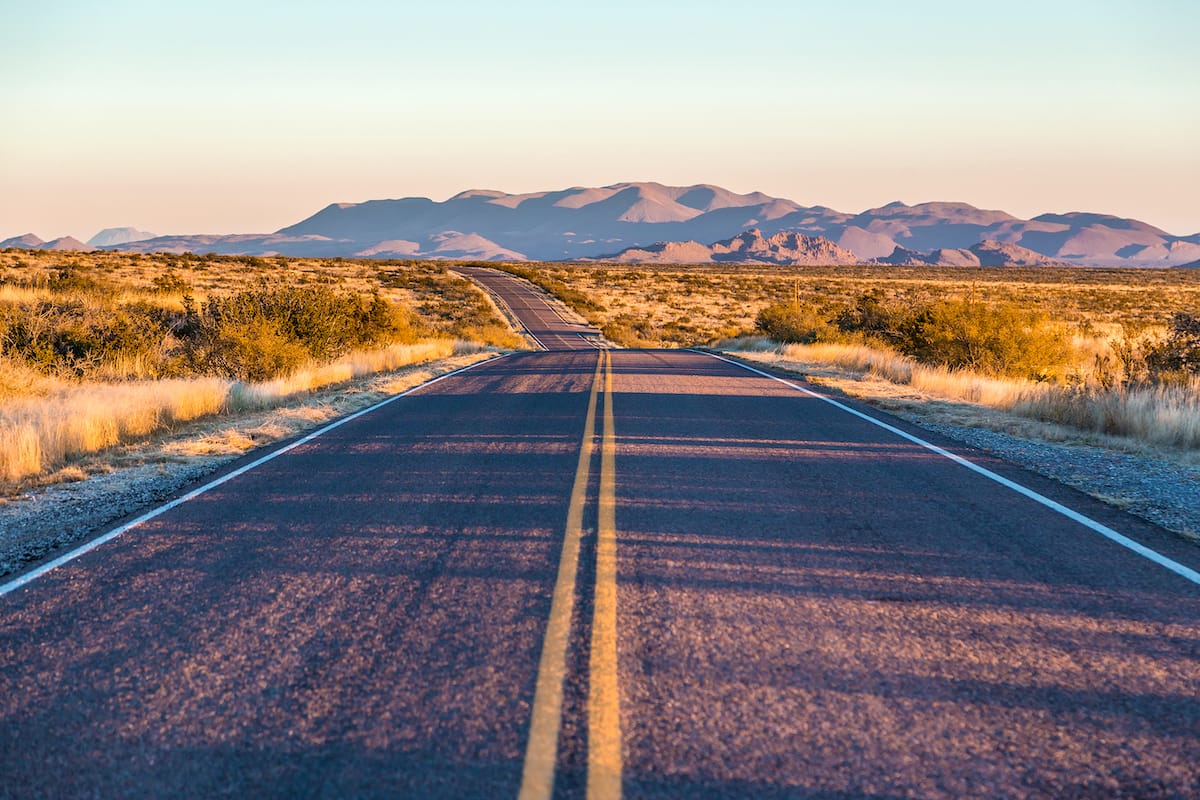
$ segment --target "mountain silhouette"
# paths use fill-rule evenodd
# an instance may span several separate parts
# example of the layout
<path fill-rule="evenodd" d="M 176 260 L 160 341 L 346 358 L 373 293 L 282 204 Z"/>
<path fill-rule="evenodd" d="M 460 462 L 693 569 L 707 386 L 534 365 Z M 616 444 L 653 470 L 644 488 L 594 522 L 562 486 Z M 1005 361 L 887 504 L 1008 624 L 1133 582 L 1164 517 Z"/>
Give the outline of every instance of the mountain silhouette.
<path fill-rule="evenodd" d="M 712 250 L 718 244 L 755 229 L 765 241 L 782 233 L 824 238 L 862 263 L 888 263 L 901 247 L 900 260 L 939 252 L 936 260 L 967 263 L 984 256 L 971 249 L 986 242 L 1022 250 L 988 257 L 999 261 L 1052 262 L 1099 266 L 1175 266 L 1200 260 L 1200 233 L 1177 237 L 1137 220 L 1096 213 L 1045 214 L 1026 220 L 1002 211 L 981 209 L 962 202 L 893 203 L 853 214 L 758 193 L 740 194 L 715 185 L 669 186 L 650 181 L 517 194 L 474 188 L 441 202 L 419 197 L 330 204 L 311 216 L 273 233 L 160 237 L 103 245 L 108 249 L 255 255 L 350 256 L 377 258 L 443 258 L 485 260 L 593 260 L 607 255 L 631 260 L 639 249 L 652 259 L 710 260 L 728 254 Z M 0 246 L 24 247 L 17 237 Z M 829 250 L 828 257 L 841 264 L 842 254 Z"/>

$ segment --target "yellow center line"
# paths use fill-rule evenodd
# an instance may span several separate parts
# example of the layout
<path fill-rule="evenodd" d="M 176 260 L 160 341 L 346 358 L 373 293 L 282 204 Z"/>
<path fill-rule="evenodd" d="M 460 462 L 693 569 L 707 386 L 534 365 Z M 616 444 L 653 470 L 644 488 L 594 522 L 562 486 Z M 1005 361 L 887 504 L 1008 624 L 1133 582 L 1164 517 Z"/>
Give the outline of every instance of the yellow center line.
<path fill-rule="evenodd" d="M 563 547 L 537 677 L 529 736 L 519 796 L 520 800 L 548 800 L 552 794 L 562 713 L 562 703 L 566 656 L 575 592 L 583 517 L 593 449 L 598 391 L 600 387 L 603 360 L 599 353 L 592 384 L 578 464 L 569 504 Z"/>
<path fill-rule="evenodd" d="M 617 617 L 615 491 L 615 436 L 614 432 L 611 352 L 603 351 L 605 367 L 603 425 L 601 457 L 596 564 L 596 578 L 589 671 L 588 729 L 588 769 L 587 800 L 614 800 L 622 795 L 622 760 L 617 667 Z"/>

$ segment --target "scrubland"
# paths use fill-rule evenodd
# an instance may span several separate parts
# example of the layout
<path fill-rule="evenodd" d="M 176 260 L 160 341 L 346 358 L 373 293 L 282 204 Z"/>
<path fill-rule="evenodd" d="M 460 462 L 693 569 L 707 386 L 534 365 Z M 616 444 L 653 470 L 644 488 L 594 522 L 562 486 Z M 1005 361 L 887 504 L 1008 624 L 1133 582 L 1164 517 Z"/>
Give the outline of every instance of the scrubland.
<path fill-rule="evenodd" d="M 435 263 L 97 253 L 77 253 L 0 251 L 0 486 L 12 487 L 62 468 L 78 457 L 167 432 L 201 418 L 270 408 L 320 388 L 477 348 L 522 346 L 520 341 L 476 287 Z"/>
<path fill-rule="evenodd" d="M 969 403 L 1089 433 L 1117 436 L 1179 453 L 1200 447 L 1200 270 L 949 268 L 901 267 L 617 266 L 598 264 L 520 266 L 517 270 L 568 302 L 613 340 L 628 346 L 711 346 L 804 371 L 818 365 L 838 367 L 848 374 L 886 380 L 933 398 Z"/>
<path fill-rule="evenodd" d="M 1176 452 L 1200 448 L 1200 270 L 995 269 L 902 267 L 620 266 L 597 264 L 490 264 L 526 277 L 556 295 L 621 345 L 661 347 L 710 346 L 803 371 L 819 364 L 903 386 L 929 397 L 964 402 L 1083 431 L 1125 437 Z M 516 348 L 523 345 L 480 291 L 452 273 L 453 265 L 433 262 L 11 251 L 0 252 L 0 486 L 13 486 L 61 468 L 80 456 L 171 431 L 200 418 L 269 408 L 324 386 L 478 347 Z"/>

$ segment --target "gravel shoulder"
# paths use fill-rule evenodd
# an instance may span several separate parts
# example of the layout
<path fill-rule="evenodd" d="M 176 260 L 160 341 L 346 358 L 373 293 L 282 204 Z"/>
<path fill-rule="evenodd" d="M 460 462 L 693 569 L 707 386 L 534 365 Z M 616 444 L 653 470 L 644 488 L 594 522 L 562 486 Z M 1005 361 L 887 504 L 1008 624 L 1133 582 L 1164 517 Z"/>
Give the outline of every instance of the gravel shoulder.
<path fill-rule="evenodd" d="M 837 394 L 849 396 L 884 410 L 922 428 L 979 449 L 1074 488 L 1153 523 L 1200 545 L 1200 454 L 1158 449 L 1126 439 L 1090 434 L 1061 426 L 1043 423 L 972 404 L 945 401 L 893 383 L 856 374 L 830 365 L 784 361 L 774 354 L 722 350 L 723 355 L 771 367 L 775 371 L 800 376 Z"/>
<path fill-rule="evenodd" d="M 254 450 L 297 436 L 451 371 L 494 356 L 486 352 L 461 355 L 366 378 L 306 395 L 270 411 L 200 420 L 164 436 L 106 451 L 75 463 L 51 478 L 61 482 L 25 490 L 0 501 L 0 578 L 20 573 L 112 528 L 117 521 L 168 500 L 230 462 Z"/>

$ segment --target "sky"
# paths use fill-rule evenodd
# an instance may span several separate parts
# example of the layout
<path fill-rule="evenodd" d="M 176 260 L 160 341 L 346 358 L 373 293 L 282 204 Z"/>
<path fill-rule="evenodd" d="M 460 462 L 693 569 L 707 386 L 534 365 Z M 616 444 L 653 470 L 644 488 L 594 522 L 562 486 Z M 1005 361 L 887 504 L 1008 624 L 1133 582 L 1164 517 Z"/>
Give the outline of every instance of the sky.
<path fill-rule="evenodd" d="M 1200 232 L 1200 3 L 1190 0 L 957 2 L 630 0 L 438 0 L 139 1 L 0 0 L 0 239 L 29 232 L 86 239 L 104 227 L 133 226 L 160 234 L 269 232 L 306 218 L 330 203 L 413 196 L 442 200 L 469 187 L 524 192 L 645 180 L 677 185 L 708 183 L 854 212 L 892 202 L 962 201 L 1027 217 L 1046 212 L 1093 211 L 1135 217 L 1178 235 Z"/>

